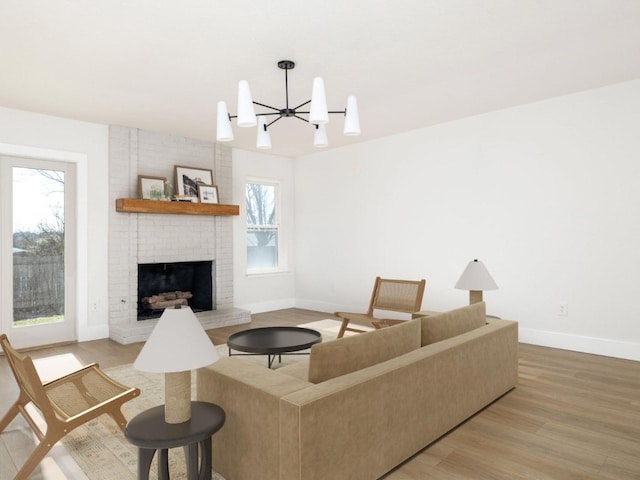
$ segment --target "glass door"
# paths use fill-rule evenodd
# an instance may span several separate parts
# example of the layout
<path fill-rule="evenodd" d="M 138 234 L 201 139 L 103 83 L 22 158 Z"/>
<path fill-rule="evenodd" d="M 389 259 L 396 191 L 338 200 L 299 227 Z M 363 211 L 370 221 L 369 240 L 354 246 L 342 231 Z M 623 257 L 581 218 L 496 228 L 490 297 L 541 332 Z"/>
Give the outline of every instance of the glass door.
<path fill-rule="evenodd" d="M 14 345 L 21 348 L 71 341 L 75 339 L 75 286 L 72 280 L 75 276 L 75 232 L 74 164 L 61 162 L 8 157 L 2 157 L 0 179 L 2 190 L 2 302 L 2 332 L 6 333 Z"/>

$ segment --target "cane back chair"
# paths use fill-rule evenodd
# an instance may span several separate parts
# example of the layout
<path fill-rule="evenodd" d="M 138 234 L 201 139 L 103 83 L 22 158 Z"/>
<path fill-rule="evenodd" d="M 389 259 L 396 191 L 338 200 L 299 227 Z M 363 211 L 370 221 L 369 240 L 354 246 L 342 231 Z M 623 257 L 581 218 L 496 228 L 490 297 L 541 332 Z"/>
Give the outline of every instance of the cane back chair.
<path fill-rule="evenodd" d="M 337 337 L 341 339 L 346 331 L 359 332 L 367 331 L 350 325 L 352 320 L 370 323 L 376 328 L 388 326 L 403 320 L 386 319 L 374 317 L 374 310 L 400 312 L 409 314 L 420 311 L 425 287 L 425 280 L 416 281 L 387 279 L 376 277 L 372 294 L 367 313 L 334 312 L 334 315 L 342 319 L 341 327 Z"/>
<path fill-rule="evenodd" d="M 138 388 L 129 388 L 120 384 L 109 377 L 95 363 L 86 366 L 77 371 L 43 384 L 30 357 L 15 350 L 10 344 L 6 335 L 2 334 L 0 340 L 7 359 L 19 387 L 19 397 L 0 421 L 0 432 L 4 431 L 7 426 L 20 412 L 38 438 L 39 443 L 15 476 L 15 480 L 26 480 L 31 473 L 57 441 L 77 427 L 103 414 L 108 414 L 117 424 L 123 432 L 127 422 L 121 411 L 121 406 L 126 402 L 138 396 L 140 392 Z M 28 412 L 26 406 L 31 403 L 38 409 L 46 425 L 46 432 L 42 432 L 36 419 Z"/>

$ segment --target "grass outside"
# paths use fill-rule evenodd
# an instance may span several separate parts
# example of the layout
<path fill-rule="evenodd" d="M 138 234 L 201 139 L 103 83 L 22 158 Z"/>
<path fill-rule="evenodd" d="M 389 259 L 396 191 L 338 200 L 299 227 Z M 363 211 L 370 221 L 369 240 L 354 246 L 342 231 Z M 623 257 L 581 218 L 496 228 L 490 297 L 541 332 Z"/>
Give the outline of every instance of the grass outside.
<path fill-rule="evenodd" d="M 13 326 L 30 326 L 61 322 L 64 321 L 64 315 L 56 315 L 54 316 L 44 317 L 40 317 L 22 320 L 18 320 L 13 322 Z"/>

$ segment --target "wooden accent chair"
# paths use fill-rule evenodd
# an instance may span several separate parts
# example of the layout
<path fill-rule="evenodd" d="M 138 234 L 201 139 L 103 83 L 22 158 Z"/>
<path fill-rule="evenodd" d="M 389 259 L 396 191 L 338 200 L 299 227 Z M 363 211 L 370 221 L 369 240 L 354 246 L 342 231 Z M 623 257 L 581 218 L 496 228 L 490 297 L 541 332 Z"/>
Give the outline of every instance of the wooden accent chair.
<path fill-rule="evenodd" d="M 334 315 L 342 319 L 342 324 L 337 338 L 342 338 L 345 331 L 362 332 L 367 331 L 349 326 L 350 320 L 358 320 L 371 323 L 375 328 L 379 328 L 401 322 L 402 320 L 379 319 L 374 317 L 374 310 L 378 310 L 408 313 L 420 311 L 426 282 L 424 279 L 417 281 L 386 279 L 377 276 L 376 278 L 368 310 L 365 314 L 345 312 L 335 312 Z"/>
<path fill-rule="evenodd" d="M 30 357 L 13 349 L 8 340 L 7 336 L 3 334 L 0 338 L 1 344 L 19 387 L 19 397 L 0 421 L 0 433 L 20 412 L 38 438 L 40 442 L 16 475 L 15 480 L 26 480 L 31 473 L 57 441 L 77 427 L 105 413 L 112 417 L 123 432 L 127 422 L 121 411 L 121 405 L 141 394 L 139 389 L 123 386 L 106 375 L 95 363 L 88 365 L 77 371 L 52 381 L 43 384 Z M 29 414 L 26 408 L 29 403 L 33 404 L 40 412 L 46 425 L 46 433 L 42 432 L 33 416 Z"/>

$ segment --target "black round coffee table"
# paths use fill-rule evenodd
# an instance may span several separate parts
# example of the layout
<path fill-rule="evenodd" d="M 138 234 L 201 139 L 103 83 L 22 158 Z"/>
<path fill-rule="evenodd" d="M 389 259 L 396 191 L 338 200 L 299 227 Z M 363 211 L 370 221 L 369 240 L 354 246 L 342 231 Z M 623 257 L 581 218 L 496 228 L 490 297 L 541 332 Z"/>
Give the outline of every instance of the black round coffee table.
<path fill-rule="evenodd" d="M 310 348 L 313 345 L 322 341 L 322 337 L 320 333 L 314 330 L 301 327 L 279 326 L 267 327 L 244 330 L 233 334 L 228 337 L 227 344 L 229 351 L 229 356 L 232 356 L 232 350 L 243 352 L 250 355 L 268 355 L 268 367 L 270 368 L 276 356 L 281 360 L 281 355 L 285 354 L 298 355 L 304 353 L 293 353 Z"/>

